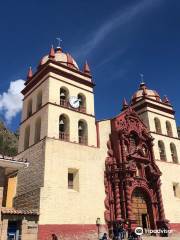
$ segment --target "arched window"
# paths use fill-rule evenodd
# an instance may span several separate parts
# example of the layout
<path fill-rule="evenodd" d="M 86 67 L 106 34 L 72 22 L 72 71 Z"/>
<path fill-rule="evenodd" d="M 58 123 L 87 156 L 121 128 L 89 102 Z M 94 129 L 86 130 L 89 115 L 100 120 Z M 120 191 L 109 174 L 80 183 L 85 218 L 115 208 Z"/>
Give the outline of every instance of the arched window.
<path fill-rule="evenodd" d="M 167 134 L 169 137 L 173 137 L 172 131 L 172 127 L 170 122 L 168 121 L 166 121 L 166 126 Z"/>
<path fill-rule="evenodd" d="M 161 160 L 166 161 L 166 155 L 164 143 L 163 141 L 158 141 L 158 145 L 160 157 Z"/>
<path fill-rule="evenodd" d="M 36 120 L 35 125 L 35 134 L 34 143 L 36 143 L 40 141 L 41 135 L 41 118 L 40 117 Z"/>
<path fill-rule="evenodd" d="M 64 87 L 61 87 L 60 90 L 60 105 L 63 106 L 67 106 L 68 105 L 68 101 L 69 93 L 68 89 Z"/>
<path fill-rule="evenodd" d="M 154 118 L 155 127 L 156 133 L 162 134 L 160 133 L 162 133 L 160 120 L 158 118 Z"/>
<path fill-rule="evenodd" d="M 170 148 L 171 152 L 172 160 L 174 163 L 178 163 L 178 160 L 176 147 L 174 143 L 170 143 Z"/>
<path fill-rule="evenodd" d="M 86 112 L 86 98 L 83 94 L 79 93 L 81 94 L 78 94 L 79 103 L 80 105 L 79 110 L 82 112 Z"/>
<path fill-rule="evenodd" d="M 36 108 L 37 112 L 42 106 L 42 91 L 40 91 L 37 96 Z"/>
<path fill-rule="evenodd" d="M 30 117 L 32 114 L 32 100 L 31 98 L 28 102 L 27 107 L 27 117 Z"/>
<path fill-rule="evenodd" d="M 78 133 L 79 143 L 82 144 L 87 145 L 88 143 L 88 131 L 87 124 L 84 120 L 80 120 L 78 123 Z"/>
<path fill-rule="evenodd" d="M 60 114 L 59 121 L 59 137 L 60 139 L 65 141 L 69 141 L 69 117 L 67 115 L 63 114 L 61 116 Z"/>
<path fill-rule="evenodd" d="M 29 147 L 30 135 L 30 126 L 28 126 L 25 128 L 24 141 L 24 150 L 25 150 Z"/>

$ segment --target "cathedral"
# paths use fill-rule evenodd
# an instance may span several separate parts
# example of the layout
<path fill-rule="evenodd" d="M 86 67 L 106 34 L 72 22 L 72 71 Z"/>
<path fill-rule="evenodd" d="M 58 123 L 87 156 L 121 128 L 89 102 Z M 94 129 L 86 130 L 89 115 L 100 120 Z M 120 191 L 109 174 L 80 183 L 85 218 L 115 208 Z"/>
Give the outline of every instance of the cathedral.
<path fill-rule="evenodd" d="M 69 53 L 64 53 L 60 47 L 54 48 L 52 47 L 47 55 L 42 58 L 34 73 L 30 67 L 22 94 L 24 94 L 17 161 L 26 162 L 29 166 L 18 169 L 16 192 L 13 199 L 12 207 L 3 207 L 2 220 L 6 219 L 8 233 L 8 222 L 18 221 L 22 239 L 38 240 L 51 239 L 51 235 L 55 234 L 62 239 L 97 239 L 97 235 L 107 232 L 111 237 L 115 223 L 122 223 L 129 231 L 139 226 L 145 229 L 172 229 L 180 232 L 180 140 L 178 136 L 174 109 L 167 97 L 162 98 L 155 90 L 150 90 L 143 81 L 128 103 L 124 97 L 121 112 L 110 119 L 97 121 L 94 109 L 94 83 L 87 61 L 84 65 L 84 69 L 80 70 L 77 63 Z"/>

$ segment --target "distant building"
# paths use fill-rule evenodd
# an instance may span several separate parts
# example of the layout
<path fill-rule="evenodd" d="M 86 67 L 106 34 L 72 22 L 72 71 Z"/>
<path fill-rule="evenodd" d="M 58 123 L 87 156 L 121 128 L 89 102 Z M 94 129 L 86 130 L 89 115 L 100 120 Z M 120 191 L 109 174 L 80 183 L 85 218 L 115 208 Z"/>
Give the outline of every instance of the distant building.
<path fill-rule="evenodd" d="M 38 223 L 38 230 L 33 226 L 31 221 L 27 220 L 26 225 L 30 230 L 28 239 L 50 239 L 52 232 L 64 239 L 97 239 L 97 232 L 96 219 L 101 221 L 101 232 L 107 231 L 112 234 L 115 223 L 122 222 L 130 229 L 139 226 L 151 229 L 172 228 L 180 231 L 180 140 L 178 136 L 173 107 L 166 97 L 162 100 L 156 91 L 148 89 L 145 83 L 141 83 L 139 88 L 133 96 L 129 104 L 124 99 L 121 113 L 109 120 L 96 121 L 94 106 L 94 85 L 88 63 L 84 65 L 83 71 L 80 71 L 76 61 L 67 53 L 63 53 L 61 48 L 51 49 L 49 54 L 42 58 L 36 72 L 29 71 L 25 87 L 22 92 L 24 96 L 20 130 L 18 159 L 26 159 L 30 167 L 20 169 L 18 173 L 17 189 L 13 207 L 18 211 L 25 211 L 35 212 L 40 215 L 34 215 L 34 222 Z"/>
<path fill-rule="evenodd" d="M 18 161 L 10 157 L 0 155 L 0 213 L 1 219 L 0 228 L 1 232 L 0 237 L 2 239 L 21 239 L 22 236 L 25 240 L 25 237 L 28 231 L 26 225 L 27 218 L 31 223 L 30 217 L 28 211 L 22 211 L 24 210 L 17 211 L 17 210 L 13 208 L 13 198 L 15 197 L 16 191 L 17 174 L 20 169 L 27 167 L 27 163 L 25 163 L 22 161 Z M 33 217 L 33 224 L 34 222 L 34 215 Z"/>

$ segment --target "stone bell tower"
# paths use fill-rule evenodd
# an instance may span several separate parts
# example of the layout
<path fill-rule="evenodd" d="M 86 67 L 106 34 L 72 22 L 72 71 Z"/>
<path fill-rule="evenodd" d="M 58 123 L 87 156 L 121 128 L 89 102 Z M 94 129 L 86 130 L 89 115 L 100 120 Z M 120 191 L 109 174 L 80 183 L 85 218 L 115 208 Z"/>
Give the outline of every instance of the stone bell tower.
<path fill-rule="evenodd" d="M 89 66 L 86 62 L 81 72 L 76 62 L 69 53 L 64 53 L 60 47 L 55 49 L 52 47 L 49 54 L 42 58 L 36 71 L 33 73 L 31 67 L 28 73 L 28 78 L 22 92 L 24 96 L 22 115 L 22 119 L 20 128 L 19 151 L 18 157 L 25 159 L 29 162 L 29 168 L 19 172 L 17 192 L 15 203 L 15 208 L 36 209 L 40 212 L 38 233 L 39 239 L 44 239 L 50 235 L 52 231 L 70 234 L 71 228 L 69 225 L 73 225 L 74 232 L 79 231 L 83 234 L 87 231 L 96 231 L 95 220 L 99 215 L 103 220 L 103 203 L 104 195 L 103 174 L 101 178 L 96 170 L 97 169 L 102 172 L 101 162 L 97 157 L 99 150 L 97 143 L 97 127 L 95 122 L 94 99 L 94 85 Z M 103 190 L 97 200 L 93 197 L 97 195 L 98 188 Z"/>
<path fill-rule="evenodd" d="M 83 72 L 79 71 L 77 64 L 69 53 L 63 53 L 60 47 L 54 50 L 52 46 L 49 55 L 42 58 L 36 72 L 33 75 L 31 67 L 28 74 L 28 79 L 25 84 L 26 85 L 22 92 L 24 96 L 20 137 L 19 153 L 45 137 L 49 137 L 57 139 L 66 140 L 72 142 L 85 144 L 92 146 L 96 146 L 96 135 L 94 109 L 94 96 L 93 89 L 94 85 L 92 79 L 89 67 L 86 61 Z M 52 124 L 58 122 L 60 124 Z"/>
<path fill-rule="evenodd" d="M 180 220 L 180 209 L 179 205 L 180 191 L 180 177 L 179 173 L 180 169 L 180 139 L 178 138 L 176 122 L 175 116 L 175 112 L 170 102 L 166 95 L 162 100 L 157 91 L 149 89 L 146 84 L 142 82 L 139 88 L 132 97 L 131 101 L 131 105 L 138 114 L 149 130 L 151 135 L 154 139 L 153 149 L 156 162 L 162 173 L 161 182 L 162 180 L 162 195 L 166 217 L 169 219 L 172 227 L 177 225 Z M 174 211 L 177 214 L 173 214 Z"/>

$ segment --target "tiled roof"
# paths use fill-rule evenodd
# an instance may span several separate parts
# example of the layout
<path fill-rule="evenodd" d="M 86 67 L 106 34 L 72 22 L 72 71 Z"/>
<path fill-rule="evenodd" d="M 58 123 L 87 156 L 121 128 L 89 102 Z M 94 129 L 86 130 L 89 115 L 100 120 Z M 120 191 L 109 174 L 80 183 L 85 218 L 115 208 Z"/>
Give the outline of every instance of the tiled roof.
<path fill-rule="evenodd" d="M 7 156 L 3 156 L 1 153 L 0 155 L 0 159 L 9 161 L 18 162 L 25 162 L 26 164 L 27 160 L 22 158 L 21 159 L 17 159 L 17 156 L 13 157 Z"/>
<path fill-rule="evenodd" d="M 12 214 L 17 215 L 39 215 L 39 212 L 37 210 L 33 210 L 19 209 L 10 208 L 2 207 L 1 210 L 2 214 L 10 214 L 14 215 Z"/>

